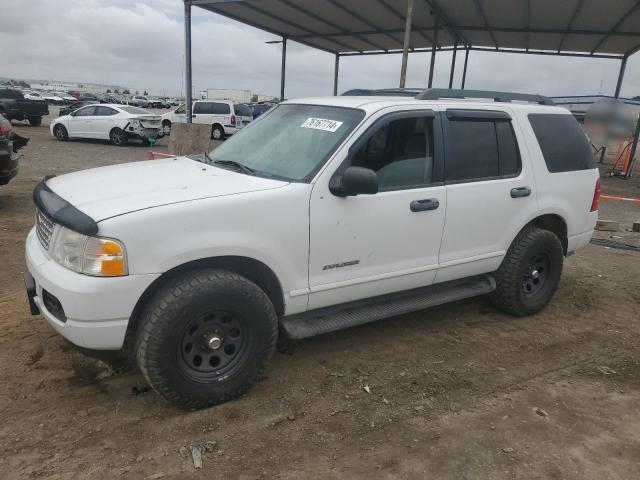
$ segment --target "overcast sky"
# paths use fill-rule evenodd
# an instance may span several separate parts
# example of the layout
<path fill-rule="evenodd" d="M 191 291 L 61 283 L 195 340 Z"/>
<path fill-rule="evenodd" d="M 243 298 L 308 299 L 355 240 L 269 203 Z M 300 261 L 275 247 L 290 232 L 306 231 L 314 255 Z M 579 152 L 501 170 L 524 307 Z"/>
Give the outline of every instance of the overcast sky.
<path fill-rule="evenodd" d="M 112 84 L 147 90 L 152 94 L 178 95 L 181 91 L 184 44 L 183 29 L 183 5 L 181 0 L 3 0 L 0 16 L 0 45 L 2 49 L 0 76 Z M 263 94 L 279 95 L 280 45 L 264 43 L 277 37 L 194 7 L 193 12 L 193 71 L 195 88 L 240 88 Z M 595 94 L 602 90 L 603 94 L 613 95 L 619 62 L 608 60 L 471 52 L 468 67 L 467 88 L 489 89 L 539 93 L 548 95 Z M 287 98 L 332 94 L 334 56 L 291 42 L 288 47 L 287 80 Z M 401 55 L 341 58 L 339 91 L 360 87 L 378 88 L 398 86 Z M 428 68 L 429 53 L 410 54 L 407 86 L 425 86 Z M 640 94 L 640 53 L 629 60 L 622 95 L 629 97 Z M 437 54 L 434 86 L 446 87 L 448 83 L 450 52 Z M 455 86 L 459 86 L 463 55 L 459 55 Z"/>

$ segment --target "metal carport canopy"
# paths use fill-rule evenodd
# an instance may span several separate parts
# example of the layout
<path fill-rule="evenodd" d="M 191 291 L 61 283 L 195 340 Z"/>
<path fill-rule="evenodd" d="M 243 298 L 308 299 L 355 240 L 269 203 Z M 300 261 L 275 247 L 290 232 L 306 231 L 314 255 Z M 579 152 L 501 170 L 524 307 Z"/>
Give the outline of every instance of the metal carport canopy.
<path fill-rule="evenodd" d="M 283 99 L 286 45 L 288 39 L 335 55 L 334 95 L 337 91 L 338 64 L 340 56 L 404 53 L 405 59 L 400 83 L 403 87 L 407 53 L 411 52 L 432 51 L 428 86 L 431 87 L 435 52 L 454 49 L 449 83 L 451 88 L 456 51 L 463 48 L 466 54 L 462 85 L 463 89 L 469 51 L 473 50 L 615 59 L 621 60 L 616 97 L 619 93 L 627 57 L 640 48 L 640 0 L 185 0 L 187 99 L 191 98 L 190 21 L 192 5 L 205 9 L 282 37 L 283 44 L 281 94 Z"/>

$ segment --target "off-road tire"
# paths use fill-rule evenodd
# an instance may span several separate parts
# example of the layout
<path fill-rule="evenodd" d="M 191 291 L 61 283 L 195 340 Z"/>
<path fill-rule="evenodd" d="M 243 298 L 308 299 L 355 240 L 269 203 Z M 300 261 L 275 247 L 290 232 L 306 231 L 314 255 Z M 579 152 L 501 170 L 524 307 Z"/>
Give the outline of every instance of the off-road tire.
<path fill-rule="evenodd" d="M 120 128 L 116 127 L 111 130 L 109 135 L 110 141 L 113 145 L 118 146 L 125 146 L 128 142 L 128 137 L 127 133 Z"/>
<path fill-rule="evenodd" d="M 66 129 L 63 125 L 59 124 L 55 126 L 54 125 L 53 133 L 57 140 L 62 141 L 67 141 L 69 137 L 68 138 L 68 133 Z"/>
<path fill-rule="evenodd" d="M 499 309 L 516 316 L 526 316 L 534 314 L 543 309 L 552 298 L 560 279 L 564 259 L 563 248 L 559 238 L 550 231 L 533 227 L 528 227 L 521 231 L 511 245 L 500 267 L 495 275 L 497 288 L 490 296 L 492 303 Z M 549 266 L 545 273 L 544 284 L 536 286 L 540 289 L 528 294 L 527 290 L 531 284 L 531 259 L 539 256 L 545 256 L 549 261 Z"/>
<path fill-rule="evenodd" d="M 31 126 L 40 126 L 42 123 L 42 117 L 38 116 L 30 116 L 29 115 L 28 120 Z"/>
<path fill-rule="evenodd" d="M 220 140 L 224 139 L 224 129 L 219 125 L 213 125 L 212 128 L 211 138 L 216 140 Z"/>
<path fill-rule="evenodd" d="M 139 367 L 148 382 L 154 390 L 173 405 L 185 409 L 198 409 L 225 402 L 241 395 L 260 379 L 275 350 L 278 333 L 278 319 L 273 305 L 263 290 L 246 278 L 232 272 L 216 269 L 203 269 L 185 273 L 171 280 L 158 291 L 149 302 L 143 312 L 136 330 L 135 350 Z M 213 311 L 223 311 L 242 320 L 247 343 L 239 355 L 239 360 L 223 375 L 217 376 L 217 371 L 202 379 L 205 374 L 187 370 L 194 367 L 181 357 L 184 338 L 190 333 L 197 318 L 208 315 Z M 197 345 L 204 354 L 213 354 L 201 345 Z"/>

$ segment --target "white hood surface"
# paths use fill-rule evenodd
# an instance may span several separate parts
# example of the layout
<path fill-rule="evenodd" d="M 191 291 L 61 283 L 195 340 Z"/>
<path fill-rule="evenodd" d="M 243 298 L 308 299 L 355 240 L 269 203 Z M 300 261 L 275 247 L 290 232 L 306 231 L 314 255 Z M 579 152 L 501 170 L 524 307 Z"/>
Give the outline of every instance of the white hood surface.
<path fill-rule="evenodd" d="M 287 182 L 265 178 L 256 177 L 206 164 L 184 157 L 177 157 L 128 163 L 80 171 L 49 179 L 46 183 L 52 191 L 98 222 L 105 219 L 131 212 L 185 201 L 265 190 L 286 186 Z"/>

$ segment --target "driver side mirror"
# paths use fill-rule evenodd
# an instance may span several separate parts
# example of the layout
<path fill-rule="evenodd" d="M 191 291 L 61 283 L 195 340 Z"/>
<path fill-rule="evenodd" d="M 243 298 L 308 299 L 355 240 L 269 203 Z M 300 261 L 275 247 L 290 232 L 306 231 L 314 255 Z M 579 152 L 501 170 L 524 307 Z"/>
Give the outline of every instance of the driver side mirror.
<path fill-rule="evenodd" d="M 340 174 L 335 174 L 331 181 L 329 188 L 332 193 L 337 196 L 354 196 L 360 194 L 374 194 L 378 193 L 378 177 L 375 171 L 367 168 L 353 166 L 349 166 Z"/>

